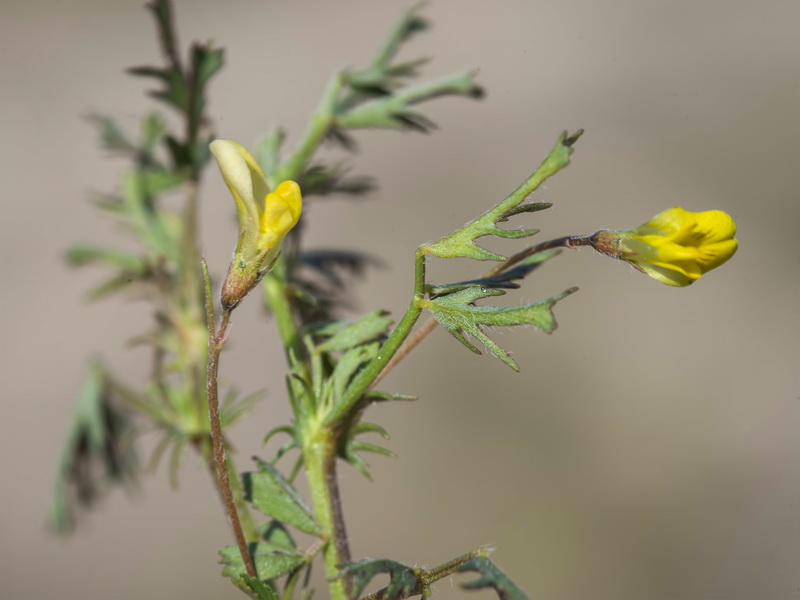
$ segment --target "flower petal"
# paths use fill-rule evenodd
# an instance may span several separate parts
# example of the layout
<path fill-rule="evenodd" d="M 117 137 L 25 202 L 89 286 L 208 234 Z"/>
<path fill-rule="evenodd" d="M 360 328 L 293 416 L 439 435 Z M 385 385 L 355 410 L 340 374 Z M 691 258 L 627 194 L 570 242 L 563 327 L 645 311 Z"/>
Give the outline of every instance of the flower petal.
<path fill-rule="evenodd" d="M 284 181 L 277 186 L 275 192 L 268 194 L 266 198 L 260 226 L 259 247 L 263 250 L 269 249 L 277 246 L 283 238 L 298 222 L 302 209 L 302 198 L 299 185 L 293 181 Z"/>
<path fill-rule="evenodd" d="M 210 149 L 217 161 L 221 173 L 235 200 L 239 222 L 240 233 L 253 234 L 258 226 L 260 211 L 258 205 L 268 192 L 268 188 L 264 174 L 248 151 L 238 143 L 224 139 L 218 139 L 210 143 Z"/>

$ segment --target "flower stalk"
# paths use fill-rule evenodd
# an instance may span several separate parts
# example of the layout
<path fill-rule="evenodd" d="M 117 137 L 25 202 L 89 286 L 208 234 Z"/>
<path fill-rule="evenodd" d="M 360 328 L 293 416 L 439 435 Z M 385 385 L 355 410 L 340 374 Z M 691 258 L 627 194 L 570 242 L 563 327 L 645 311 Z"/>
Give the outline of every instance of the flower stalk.
<path fill-rule="evenodd" d="M 211 282 L 207 264 L 203 258 L 201 262 L 205 286 L 206 309 L 209 338 L 209 346 L 207 372 L 207 389 L 212 447 L 216 473 L 227 516 L 248 575 L 252 577 L 256 577 L 256 570 L 248 549 L 247 543 L 239 517 L 229 477 L 229 469 L 226 458 L 226 448 L 221 426 L 218 392 L 218 375 L 220 354 L 227 338 L 231 314 L 231 309 L 224 309 L 218 330 L 216 326 L 211 291 Z"/>

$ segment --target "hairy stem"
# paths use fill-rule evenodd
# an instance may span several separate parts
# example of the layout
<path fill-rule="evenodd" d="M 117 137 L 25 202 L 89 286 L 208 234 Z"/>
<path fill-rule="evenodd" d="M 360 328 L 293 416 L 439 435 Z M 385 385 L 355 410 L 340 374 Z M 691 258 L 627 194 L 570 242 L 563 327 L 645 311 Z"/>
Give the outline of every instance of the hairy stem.
<path fill-rule="evenodd" d="M 322 534 L 326 544 L 323 555 L 326 575 L 329 581 L 330 600 L 346 600 L 350 598 L 352 583 L 349 577 L 333 579 L 338 573 L 340 565 L 351 561 L 349 546 L 341 505 L 336 466 L 336 453 L 337 440 L 333 429 L 322 425 L 307 437 L 303 450 L 305 467 L 316 518 L 322 530 Z"/>
<path fill-rule="evenodd" d="M 231 310 L 224 310 L 218 330 L 215 325 L 210 278 L 206 261 L 201 261 L 205 281 L 207 321 L 209 336 L 209 351 L 207 371 L 207 389 L 212 447 L 216 473 L 226 512 L 229 521 L 247 573 L 250 577 L 255 577 L 256 573 L 239 518 L 230 480 L 230 471 L 227 463 L 225 444 L 221 428 L 218 393 L 218 372 L 220 355 L 226 341 L 231 314 Z"/>

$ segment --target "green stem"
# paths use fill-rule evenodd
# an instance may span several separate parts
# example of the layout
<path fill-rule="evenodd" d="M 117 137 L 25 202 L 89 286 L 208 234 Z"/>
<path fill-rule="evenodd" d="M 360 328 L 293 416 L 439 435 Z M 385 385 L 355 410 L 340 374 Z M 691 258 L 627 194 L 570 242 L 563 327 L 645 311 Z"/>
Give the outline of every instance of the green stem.
<path fill-rule="evenodd" d="M 344 81 L 344 77 L 341 73 L 337 73 L 331 78 L 318 106 L 312 117 L 306 132 L 298 150 L 284 161 L 273 174 L 269 175 L 269 184 L 272 189 L 283 180 L 296 180 L 305 170 L 310 160 L 334 122 L 336 103 Z"/>
<path fill-rule="evenodd" d="M 415 287 L 414 296 L 406 312 L 380 350 L 377 357 L 362 370 L 358 374 L 348 388 L 346 393 L 340 402 L 335 405 L 326 417 L 326 423 L 335 424 L 346 418 L 381 373 L 408 336 L 421 313 L 420 303 L 424 295 L 425 267 L 425 253 L 419 248 L 415 256 Z"/>
<path fill-rule="evenodd" d="M 279 258 L 273 270 L 265 276 L 263 287 L 265 300 L 273 314 L 280 338 L 288 359 L 292 352 L 298 360 L 303 357 L 303 347 L 291 302 L 287 282 L 286 266 L 284 258 Z M 289 360 L 290 366 L 293 361 Z"/>
<path fill-rule="evenodd" d="M 516 254 L 484 273 L 481 277 L 486 278 L 499 274 L 532 255 L 551 249 L 564 247 L 573 248 L 590 245 L 590 236 L 567 236 L 555 239 L 531 246 Z M 374 380 L 373 385 L 378 383 L 434 329 L 438 323 L 434 318 L 430 318 L 423 326 L 410 337 L 405 342 L 392 357 Z"/>
<path fill-rule="evenodd" d="M 349 578 L 335 578 L 339 572 L 339 565 L 351 562 L 349 547 L 341 506 L 336 467 L 337 439 L 333 429 L 321 424 L 306 437 L 303 451 L 305 468 L 316 519 L 322 530 L 322 537 L 326 543 L 323 555 L 326 575 L 328 582 L 331 600 L 349 600 L 352 585 Z"/>

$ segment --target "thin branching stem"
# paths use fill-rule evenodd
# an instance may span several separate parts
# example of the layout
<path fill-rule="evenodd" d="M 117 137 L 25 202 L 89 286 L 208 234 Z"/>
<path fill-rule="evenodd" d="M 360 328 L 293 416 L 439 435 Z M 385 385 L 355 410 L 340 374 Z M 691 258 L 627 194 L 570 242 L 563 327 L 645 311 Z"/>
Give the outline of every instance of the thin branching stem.
<path fill-rule="evenodd" d="M 565 247 L 572 248 L 589 245 L 589 236 L 565 236 L 531 246 L 502 262 L 483 274 L 483 278 L 491 277 L 500 274 L 525 259 L 537 253 L 552 249 Z M 429 333 L 435 329 L 437 322 L 434 318 L 430 318 L 412 335 L 407 338 L 403 344 L 386 364 L 381 371 L 373 381 L 372 386 L 378 383 L 421 342 L 425 339 Z"/>
<path fill-rule="evenodd" d="M 212 447 L 216 473 L 226 512 L 247 573 L 250 577 L 255 577 L 256 573 L 239 518 L 229 476 L 229 470 L 226 458 L 225 442 L 222 433 L 218 394 L 218 372 L 220 355 L 226 341 L 232 311 L 228 309 L 223 311 L 219 329 L 216 328 L 211 291 L 210 278 L 206 261 L 201 261 L 205 283 L 206 310 L 209 339 L 209 351 L 207 371 L 207 389 Z"/>

